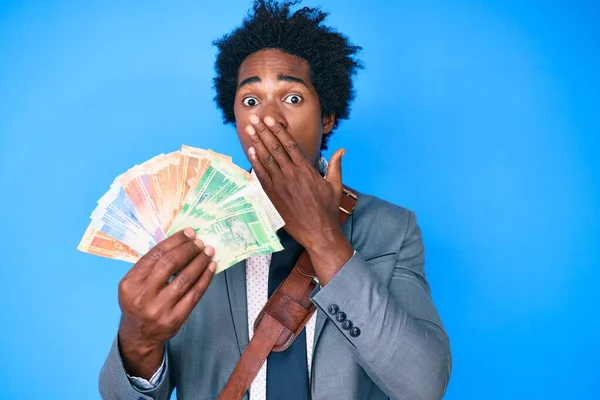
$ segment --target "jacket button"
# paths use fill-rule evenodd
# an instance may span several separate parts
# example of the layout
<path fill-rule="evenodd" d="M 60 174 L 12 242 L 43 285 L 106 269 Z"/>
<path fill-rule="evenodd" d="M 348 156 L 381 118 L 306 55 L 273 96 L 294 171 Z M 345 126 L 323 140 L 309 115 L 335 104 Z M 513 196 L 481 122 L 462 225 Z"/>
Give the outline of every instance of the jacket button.
<path fill-rule="evenodd" d="M 344 330 L 348 330 L 352 328 L 353 324 L 351 320 L 347 320 L 342 323 L 342 327 Z"/>
<path fill-rule="evenodd" d="M 359 336 L 361 332 L 359 328 L 358 327 L 354 327 L 350 329 L 350 336 L 354 337 L 358 337 Z"/>
<path fill-rule="evenodd" d="M 346 315 L 345 313 L 340 311 L 336 315 L 336 320 L 339 322 L 343 322 L 345 321 L 347 316 Z"/>
<path fill-rule="evenodd" d="M 335 304 L 333 304 L 329 306 L 329 313 L 333 315 L 335 315 L 339 310 L 339 306 Z"/>

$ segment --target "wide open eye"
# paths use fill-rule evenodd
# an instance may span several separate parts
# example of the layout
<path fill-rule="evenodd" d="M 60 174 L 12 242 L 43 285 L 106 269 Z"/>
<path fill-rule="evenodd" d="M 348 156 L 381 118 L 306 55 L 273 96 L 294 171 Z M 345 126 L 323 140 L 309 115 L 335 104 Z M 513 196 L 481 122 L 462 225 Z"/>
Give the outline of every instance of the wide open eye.
<path fill-rule="evenodd" d="M 300 104 L 303 100 L 301 96 L 296 94 L 290 94 L 292 95 L 288 95 L 283 101 L 289 104 L 296 104 L 294 105 Z"/>
<path fill-rule="evenodd" d="M 259 104 L 258 99 L 254 98 L 256 97 L 248 96 L 243 99 L 243 104 L 248 107 L 253 107 Z"/>

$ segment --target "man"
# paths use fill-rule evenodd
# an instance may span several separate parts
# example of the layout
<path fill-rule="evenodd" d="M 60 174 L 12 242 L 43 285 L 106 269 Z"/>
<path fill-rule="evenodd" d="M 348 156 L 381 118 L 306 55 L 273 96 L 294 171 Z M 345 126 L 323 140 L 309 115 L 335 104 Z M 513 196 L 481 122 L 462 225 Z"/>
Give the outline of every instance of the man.
<path fill-rule="evenodd" d="M 271 353 L 245 397 L 252 399 L 440 399 L 445 392 L 452 368 L 449 341 L 432 300 L 424 270 L 424 251 L 421 234 L 413 212 L 368 195 L 359 194 L 357 208 L 341 227 L 338 222 L 338 208 L 342 194 L 341 161 L 344 150 L 335 151 L 328 165 L 319 155 L 341 119 L 347 119 L 353 94 L 352 77 L 361 64 L 353 57 L 361 48 L 351 45 L 347 38 L 321 24 L 327 15 L 316 9 L 305 8 L 292 13 L 290 5 L 258 0 L 243 25 L 216 42 L 219 51 L 216 63 L 216 101 L 227 122 L 235 125 L 242 145 L 261 184 L 286 223 L 278 233 L 286 250 L 271 255 L 252 257 L 214 277 L 214 249 L 202 243 L 189 228 L 163 241 L 137 262 L 119 284 L 119 301 L 123 313 L 118 333 L 100 376 L 100 391 L 104 399 L 168 399 L 175 386 L 180 399 L 217 399 L 252 336 L 254 320 L 268 297 L 287 276 L 303 250 L 308 252 L 320 284 L 310 296 L 318 310 L 294 343 L 284 352 Z"/>

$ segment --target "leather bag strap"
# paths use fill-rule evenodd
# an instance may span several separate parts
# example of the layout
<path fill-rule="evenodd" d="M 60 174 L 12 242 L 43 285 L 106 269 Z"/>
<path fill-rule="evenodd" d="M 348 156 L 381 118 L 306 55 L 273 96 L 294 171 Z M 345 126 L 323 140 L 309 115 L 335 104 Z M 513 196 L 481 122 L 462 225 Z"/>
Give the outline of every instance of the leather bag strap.
<path fill-rule="evenodd" d="M 299 258 L 291 272 L 270 297 L 255 321 L 254 328 L 254 334 L 217 400 L 240 400 L 249 388 L 271 351 L 279 352 L 287 349 L 299 335 L 317 308 L 310 299 L 310 295 L 316 287 L 317 283 L 316 276 L 311 260 L 305 250 Z M 358 201 L 356 193 L 348 187 L 344 186 L 339 212 L 339 222 L 342 226 L 348 216 L 352 214 Z"/>

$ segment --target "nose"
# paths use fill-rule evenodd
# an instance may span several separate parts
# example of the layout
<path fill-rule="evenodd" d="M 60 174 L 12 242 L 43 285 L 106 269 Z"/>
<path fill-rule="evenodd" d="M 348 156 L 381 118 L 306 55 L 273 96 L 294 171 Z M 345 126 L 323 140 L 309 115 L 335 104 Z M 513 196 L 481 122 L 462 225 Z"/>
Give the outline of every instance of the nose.
<path fill-rule="evenodd" d="M 271 99 L 265 101 L 260 109 L 256 114 L 262 119 L 267 116 L 270 116 L 275 119 L 278 123 L 282 125 L 285 130 L 288 126 L 284 113 L 283 107 L 277 99 Z"/>

